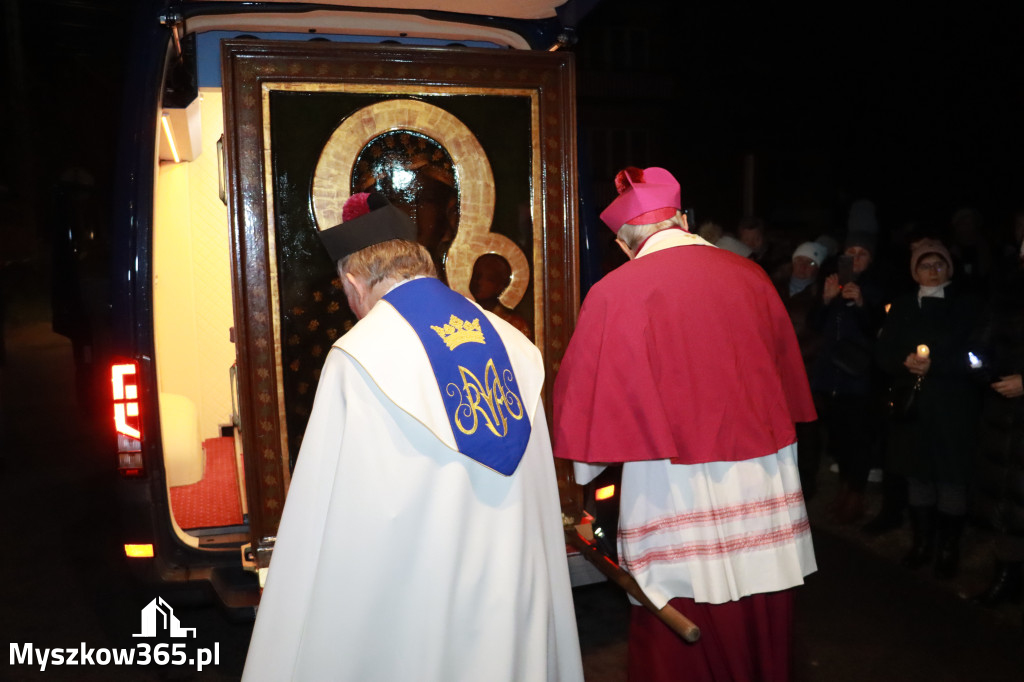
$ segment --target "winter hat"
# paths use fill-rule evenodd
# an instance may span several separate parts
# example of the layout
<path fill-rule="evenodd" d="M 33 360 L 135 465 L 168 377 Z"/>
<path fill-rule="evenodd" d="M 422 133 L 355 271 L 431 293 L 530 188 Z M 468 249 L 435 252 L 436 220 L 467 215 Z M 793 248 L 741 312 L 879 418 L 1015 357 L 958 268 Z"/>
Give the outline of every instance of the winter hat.
<path fill-rule="evenodd" d="M 337 261 L 353 253 L 373 245 L 395 239 L 401 239 L 415 242 L 417 235 L 417 227 L 408 215 L 388 202 L 380 193 L 356 193 L 347 199 L 342 210 L 342 223 L 319 232 L 320 239 L 327 250 L 332 260 Z"/>
<path fill-rule="evenodd" d="M 750 257 L 753 251 L 750 247 L 731 235 L 726 234 L 721 236 L 719 240 L 714 245 L 746 258 Z"/>
<path fill-rule="evenodd" d="M 828 255 L 828 250 L 826 246 L 818 242 L 809 241 L 800 244 L 793 252 L 792 259 L 802 256 L 809 258 L 816 265 L 820 266 Z"/>
<path fill-rule="evenodd" d="M 873 201 L 866 199 L 860 199 L 851 204 L 848 214 L 847 229 L 851 232 L 868 232 L 876 235 L 880 229 L 876 215 L 876 208 Z"/>
<path fill-rule="evenodd" d="M 910 267 L 912 276 L 916 280 L 918 262 L 926 256 L 933 254 L 940 256 L 945 260 L 949 268 L 948 272 L 951 279 L 953 272 L 953 260 L 948 250 L 942 242 L 938 240 L 929 238 L 925 238 L 914 242 L 911 246 L 911 252 Z"/>
<path fill-rule="evenodd" d="M 860 247 L 866 249 L 874 255 L 876 244 L 876 238 L 873 233 L 864 231 L 852 231 L 848 233 L 844 246 L 844 250 L 853 247 Z"/>
<path fill-rule="evenodd" d="M 616 235 L 623 224 L 645 225 L 657 223 L 672 217 L 681 206 L 679 182 L 664 168 L 653 167 L 645 169 L 628 167 L 616 175 L 615 182 L 619 195 L 600 215 L 601 219 Z"/>

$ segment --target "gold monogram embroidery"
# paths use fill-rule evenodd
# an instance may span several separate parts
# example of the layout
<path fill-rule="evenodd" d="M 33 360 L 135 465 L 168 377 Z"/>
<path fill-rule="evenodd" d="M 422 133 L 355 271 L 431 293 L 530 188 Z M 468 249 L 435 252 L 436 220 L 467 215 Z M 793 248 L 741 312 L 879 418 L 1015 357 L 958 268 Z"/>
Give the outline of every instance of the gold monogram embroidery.
<path fill-rule="evenodd" d="M 504 369 L 500 378 L 494 366 L 494 362 L 491 358 L 487 363 L 483 383 L 469 370 L 460 365 L 459 369 L 463 384 L 461 388 L 454 383 L 449 383 L 446 389 L 448 396 L 459 395 L 460 402 L 453 414 L 455 423 L 461 432 L 467 435 L 473 435 L 477 430 L 481 419 L 489 430 L 498 437 L 505 437 L 508 432 L 508 416 L 518 421 L 523 418 L 523 409 L 521 401 L 514 391 L 507 386 L 515 381 L 511 369 Z"/>

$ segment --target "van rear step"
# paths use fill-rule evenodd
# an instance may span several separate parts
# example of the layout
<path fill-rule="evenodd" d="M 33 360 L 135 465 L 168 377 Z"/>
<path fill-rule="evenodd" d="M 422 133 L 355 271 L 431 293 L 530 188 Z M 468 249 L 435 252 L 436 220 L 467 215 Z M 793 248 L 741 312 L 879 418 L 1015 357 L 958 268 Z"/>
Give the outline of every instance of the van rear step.
<path fill-rule="evenodd" d="M 162 597 L 172 604 L 200 605 L 217 602 L 229 619 L 235 621 L 245 621 L 254 619 L 260 595 L 260 590 L 256 574 L 245 570 L 240 566 L 224 566 L 192 568 L 173 568 L 153 565 L 158 572 L 158 588 Z"/>

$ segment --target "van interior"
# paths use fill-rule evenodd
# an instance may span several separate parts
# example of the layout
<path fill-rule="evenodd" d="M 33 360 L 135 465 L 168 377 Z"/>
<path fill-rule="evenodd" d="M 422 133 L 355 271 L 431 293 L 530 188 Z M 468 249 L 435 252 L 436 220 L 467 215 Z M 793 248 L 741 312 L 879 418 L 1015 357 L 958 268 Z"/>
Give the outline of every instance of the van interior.
<path fill-rule="evenodd" d="M 183 541 L 194 546 L 217 546 L 246 534 L 247 509 L 235 386 L 230 241 L 227 208 L 221 197 L 222 180 L 217 143 L 223 131 L 222 95 L 219 87 L 202 87 L 185 113 L 188 135 L 173 135 L 162 129 L 167 119 L 162 116 L 156 178 L 152 249 L 155 351 L 165 472 L 175 531 Z"/>

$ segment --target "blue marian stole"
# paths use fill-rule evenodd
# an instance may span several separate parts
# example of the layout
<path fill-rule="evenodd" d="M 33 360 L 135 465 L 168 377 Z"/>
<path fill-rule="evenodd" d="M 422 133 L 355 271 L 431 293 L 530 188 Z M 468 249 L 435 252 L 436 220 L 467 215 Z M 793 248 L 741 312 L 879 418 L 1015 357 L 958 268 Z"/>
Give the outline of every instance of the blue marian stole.
<path fill-rule="evenodd" d="M 415 329 L 429 358 L 450 422 L 459 452 L 506 476 L 515 471 L 529 441 L 531 426 L 506 349 L 498 334 L 484 314 L 464 297 L 433 278 L 421 278 L 403 284 L 382 297 Z"/>

